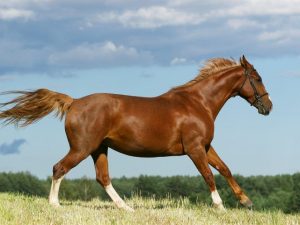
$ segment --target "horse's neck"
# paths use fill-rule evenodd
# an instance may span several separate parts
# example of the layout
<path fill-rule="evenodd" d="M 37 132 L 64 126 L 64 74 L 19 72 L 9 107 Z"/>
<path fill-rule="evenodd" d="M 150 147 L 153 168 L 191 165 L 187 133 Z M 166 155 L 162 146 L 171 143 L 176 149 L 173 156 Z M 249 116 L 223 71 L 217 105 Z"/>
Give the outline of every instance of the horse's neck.
<path fill-rule="evenodd" d="M 233 96 L 233 94 L 237 92 L 241 82 L 242 82 L 242 77 L 243 71 L 241 67 L 237 67 L 230 70 L 222 72 L 206 78 L 200 81 L 191 87 L 190 90 L 193 94 L 198 95 L 199 99 L 201 103 L 210 113 L 215 120 L 219 112 L 228 99 Z"/>

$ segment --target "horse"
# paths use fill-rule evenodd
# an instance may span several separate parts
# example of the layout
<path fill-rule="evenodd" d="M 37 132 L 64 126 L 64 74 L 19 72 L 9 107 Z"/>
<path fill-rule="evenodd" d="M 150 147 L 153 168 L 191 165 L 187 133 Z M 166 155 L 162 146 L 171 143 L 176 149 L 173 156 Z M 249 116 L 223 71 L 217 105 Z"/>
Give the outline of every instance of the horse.
<path fill-rule="evenodd" d="M 272 102 L 259 74 L 243 55 L 238 61 L 224 58 L 215 58 L 207 60 L 197 76 L 192 80 L 180 86 L 172 88 L 167 92 L 155 97 L 142 97 L 103 93 L 96 93 L 78 99 L 74 99 L 67 95 L 46 89 L 39 89 L 32 91 L 17 91 L 5 92 L 5 94 L 15 94 L 19 96 L 8 102 L 0 104 L 1 109 L 11 107 L 0 111 L 0 117 L 4 125 L 11 124 L 18 126 L 26 126 L 32 124 L 53 111 L 62 119 L 65 118 L 65 130 L 70 148 L 68 153 L 57 163 L 53 167 L 52 182 L 49 197 L 49 204 L 56 206 L 60 205 L 58 195 L 61 182 L 66 174 L 88 156 L 92 157 L 96 173 L 96 180 L 105 190 L 117 207 L 130 211 L 134 210 L 125 203 L 115 190 L 110 179 L 108 167 L 108 148 L 130 156 L 143 157 L 158 157 L 187 155 L 193 162 L 208 186 L 212 197 L 213 206 L 221 210 L 225 209 L 217 190 L 213 174 L 209 165 L 215 168 L 227 181 L 233 192 L 242 205 L 246 207 L 252 207 L 252 202 L 235 180 L 226 164 L 222 161 L 211 144 L 214 134 L 214 122 L 219 112 L 228 99 L 236 96 L 240 96 L 257 109 L 259 114 L 268 115 L 272 109 Z"/>

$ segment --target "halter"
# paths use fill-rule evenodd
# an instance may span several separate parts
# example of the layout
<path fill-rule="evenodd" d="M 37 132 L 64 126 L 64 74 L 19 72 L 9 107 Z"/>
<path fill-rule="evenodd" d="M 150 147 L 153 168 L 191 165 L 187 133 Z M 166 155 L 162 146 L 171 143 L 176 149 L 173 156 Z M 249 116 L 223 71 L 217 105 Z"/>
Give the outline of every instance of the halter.
<path fill-rule="evenodd" d="M 255 86 L 253 78 L 250 76 L 252 72 L 253 71 L 255 70 L 251 69 L 252 70 L 245 69 L 244 73 L 245 75 L 245 79 L 243 83 L 238 92 L 239 94 L 241 90 L 245 84 L 248 78 L 250 83 L 250 84 L 254 92 L 255 100 L 252 102 L 250 102 L 251 106 L 255 105 L 256 103 L 257 105 L 258 106 L 264 106 L 264 105 L 261 99 L 266 95 L 268 95 L 268 94 L 266 91 L 264 94 L 260 95 L 259 94 Z"/>

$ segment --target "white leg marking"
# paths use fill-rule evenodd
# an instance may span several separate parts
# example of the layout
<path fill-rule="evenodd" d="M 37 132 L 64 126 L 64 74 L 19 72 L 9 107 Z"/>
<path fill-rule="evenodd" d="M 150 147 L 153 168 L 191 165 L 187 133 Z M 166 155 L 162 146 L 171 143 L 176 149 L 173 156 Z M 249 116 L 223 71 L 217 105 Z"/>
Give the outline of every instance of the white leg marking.
<path fill-rule="evenodd" d="M 214 206 L 218 208 L 218 209 L 225 210 L 225 209 L 222 203 L 222 200 L 217 190 L 216 190 L 212 192 L 211 191 L 211 195 L 213 202 Z"/>
<path fill-rule="evenodd" d="M 109 184 L 109 185 L 105 187 L 105 190 L 110 197 L 117 206 L 118 208 L 122 208 L 128 211 L 134 212 L 134 209 L 133 209 L 127 205 L 126 204 L 123 200 L 118 194 L 113 187 L 112 184 Z"/>
<path fill-rule="evenodd" d="M 60 206 L 58 197 L 60 185 L 62 180 L 63 180 L 64 176 L 62 176 L 62 177 L 56 180 L 52 178 L 52 182 L 49 196 L 49 203 L 52 205 L 56 206 Z"/>

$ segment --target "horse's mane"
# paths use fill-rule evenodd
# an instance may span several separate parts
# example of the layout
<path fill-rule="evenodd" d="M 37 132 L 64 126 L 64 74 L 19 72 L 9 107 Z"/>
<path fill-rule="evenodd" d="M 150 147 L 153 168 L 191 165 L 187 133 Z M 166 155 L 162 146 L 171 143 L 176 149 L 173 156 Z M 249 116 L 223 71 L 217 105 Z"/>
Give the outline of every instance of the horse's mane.
<path fill-rule="evenodd" d="M 241 64 L 232 59 L 218 58 L 212 58 L 214 59 L 210 59 L 205 62 L 204 65 L 197 76 L 192 80 L 188 82 L 187 83 L 173 88 L 174 89 L 182 88 L 193 85 L 199 81 L 211 76 L 222 70 L 223 70 L 235 67 L 240 65 Z"/>

